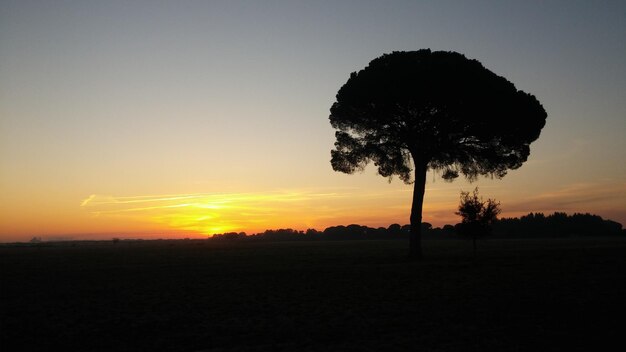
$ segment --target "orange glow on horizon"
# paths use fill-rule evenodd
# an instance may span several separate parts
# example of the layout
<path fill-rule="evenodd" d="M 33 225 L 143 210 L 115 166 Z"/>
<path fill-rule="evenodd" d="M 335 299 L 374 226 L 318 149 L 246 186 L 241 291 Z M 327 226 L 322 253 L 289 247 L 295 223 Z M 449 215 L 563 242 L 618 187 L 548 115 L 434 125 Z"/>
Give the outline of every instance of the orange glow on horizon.
<path fill-rule="evenodd" d="M 245 232 L 249 234 L 262 232 L 268 229 L 291 228 L 297 230 L 315 229 L 322 230 L 330 226 L 356 224 L 374 227 L 386 227 L 393 223 L 409 224 L 413 187 L 404 187 L 385 191 L 366 191 L 356 188 L 337 188 L 317 190 L 289 190 L 270 192 L 209 194 L 205 193 L 169 195 L 122 197 L 92 195 L 82 201 L 81 207 L 89 212 L 92 218 L 107 219 L 122 223 L 144 224 L 146 229 L 158 229 L 163 233 L 169 233 L 177 237 L 193 234 L 203 236 L 228 232 Z M 591 209 L 579 209 L 575 206 L 583 199 L 591 197 L 603 199 L 626 191 L 626 184 L 618 183 L 602 189 L 592 185 L 574 185 L 520 200 L 520 196 L 508 195 L 501 189 L 487 187 L 483 193 L 504 202 L 501 217 L 521 216 L 531 212 L 542 212 L 549 214 L 555 211 L 576 212 L 595 211 Z M 426 190 L 422 221 L 431 223 L 434 227 L 457 223 L 459 219 L 454 213 L 458 205 L 458 188 L 432 184 Z"/>
<path fill-rule="evenodd" d="M 311 228 L 321 230 L 330 226 L 355 223 L 371 226 L 387 226 L 392 223 L 408 224 L 412 188 L 405 191 L 382 193 L 360 193 L 349 190 L 328 192 L 296 191 L 269 192 L 265 193 L 199 194 L 123 197 L 92 195 L 82 201 L 81 206 L 95 217 L 112 217 L 162 225 L 168 230 L 185 231 L 205 235 L 228 232 L 258 233 L 268 229 L 289 228 L 300 230 Z M 434 209 L 427 204 L 426 212 Z"/>
<path fill-rule="evenodd" d="M 291 228 L 295 230 L 317 229 L 321 231 L 330 226 L 357 224 L 373 227 L 387 227 L 394 222 L 403 225 L 409 223 L 413 187 L 394 183 L 390 186 L 377 188 L 360 185 L 339 187 L 299 188 L 270 191 L 251 191 L 243 193 L 196 193 L 132 196 L 109 196 L 96 194 L 63 198 L 41 197 L 34 193 L 28 198 L 15 198 L 4 203 L 5 216 L 0 221 L 0 242 L 27 241 L 36 235 L 48 240 L 110 239 L 114 237 L 151 239 L 164 238 L 202 238 L 216 233 L 235 232 L 258 233 L 270 229 Z M 619 201 L 626 193 L 626 185 L 622 182 L 604 182 L 604 186 L 592 183 L 572 184 L 542 192 L 528 194 L 524 188 L 512 187 L 505 181 L 480 186 L 480 192 L 485 197 L 494 198 L 502 203 L 502 217 L 513 217 L 535 212 L 550 214 L 556 211 L 569 213 L 588 212 L 623 223 L 623 205 Z M 474 185 L 428 182 L 424 202 L 423 221 L 438 227 L 459 222 L 458 216 L 453 213 L 458 205 L 459 190 L 471 190 Z M 46 209 L 34 213 L 31 209 Z"/>

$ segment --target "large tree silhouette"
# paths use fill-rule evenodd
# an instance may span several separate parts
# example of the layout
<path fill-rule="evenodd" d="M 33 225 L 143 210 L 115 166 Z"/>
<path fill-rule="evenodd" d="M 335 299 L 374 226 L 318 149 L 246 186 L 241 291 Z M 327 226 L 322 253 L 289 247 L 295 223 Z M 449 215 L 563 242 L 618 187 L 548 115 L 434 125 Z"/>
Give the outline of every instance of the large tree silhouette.
<path fill-rule="evenodd" d="M 425 49 L 411 52 L 393 52 L 372 60 L 365 69 L 353 73 L 336 95 L 336 101 L 331 107 L 330 123 L 336 130 L 335 149 L 331 151 L 333 170 L 350 174 L 363 169 L 372 160 L 380 175 L 391 178 L 396 175 L 407 184 L 414 183 L 414 189 L 411 213 L 410 257 L 421 258 L 421 223 L 426 174 L 429 169 L 439 171 L 444 179 L 451 180 L 462 174 L 472 182 L 480 175 L 489 175 L 501 178 L 511 169 L 519 168 L 529 155 L 529 144 L 538 138 L 548 116 L 542 106 L 534 96 L 519 90 L 510 82 L 488 70 L 481 63 L 454 52 L 432 51 Z"/>

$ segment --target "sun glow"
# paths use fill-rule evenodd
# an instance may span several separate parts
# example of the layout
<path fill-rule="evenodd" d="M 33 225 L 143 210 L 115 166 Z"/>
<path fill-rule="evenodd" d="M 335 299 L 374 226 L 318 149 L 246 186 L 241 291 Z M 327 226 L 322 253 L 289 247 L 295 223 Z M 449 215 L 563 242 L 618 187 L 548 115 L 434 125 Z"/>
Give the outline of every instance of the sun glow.
<path fill-rule="evenodd" d="M 408 216 L 411 189 L 401 192 L 381 193 L 359 193 L 351 189 L 335 190 L 327 192 L 315 192 L 306 190 L 259 193 L 205 194 L 193 194 L 123 197 L 92 195 L 82 201 L 81 206 L 95 217 L 125 218 L 159 225 L 169 230 L 186 231 L 200 235 L 208 235 L 227 232 L 242 232 L 253 233 L 263 231 L 267 229 L 290 228 L 302 230 L 309 228 L 323 229 L 328 226 L 344 224 L 357 223 L 373 226 L 387 226 L 395 221 L 405 223 Z"/>
<path fill-rule="evenodd" d="M 94 223 L 117 224 L 119 229 L 124 224 L 133 224 L 134 228 L 169 237 L 206 236 L 218 233 L 235 232 L 258 233 L 268 229 L 291 228 L 297 230 L 315 229 L 322 230 L 330 226 L 356 224 L 374 227 L 386 227 L 394 223 L 409 224 L 413 187 L 399 186 L 388 189 L 378 190 L 367 190 L 362 187 L 330 187 L 314 189 L 285 189 L 276 191 L 241 193 L 198 193 L 116 197 L 95 194 L 85 198 L 79 205 Z M 432 182 L 427 185 L 422 220 L 438 227 L 457 223 L 459 219 L 454 213 L 458 204 L 459 189 L 470 187 L 463 184 L 452 187 L 448 184 Z M 507 201 L 502 217 L 525 215 L 531 211 L 577 211 L 563 204 L 551 204 L 553 196 L 550 192 L 543 197 L 545 205 L 537 199 L 532 199 L 531 206 L 522 202 Z M 507 187 L 493 187 L 486 190 L 489 195 L 501 200 L 520 198 Z M 561 193 L 576 194 L 576 200 L 588 193 L 586 187 L 577 192 L 569 188 L 557 192 L 558 200 L 566 199 Z M 624 189 L 623 184 L 607 187 L 607 195 Z M 592 187 L 595 191 L 594 195 L 598 197 L 598 187 Z"/>
<path fill-rule="evenodd" d="M 294 192 L 279 192 L 263 194 L 196 194 L 153 196 L 119 197 L 92 195 L 82 202 L 81 206 L 95 216 L 124 217 L 161 224 L 171 229 L 184 230 L 206 235 L 235 231 L 259 231 L 277 226 L 290 227 L 302 227 L 303 223 L 299 219 L 306 216 L 307 209 L 314 207 L 319 208 L 315 203 L 325 199 L 342 197 L 341 195 L 330 193 Z M 308 222 L 312 223 L 314 219 L 308 216 Z"/>

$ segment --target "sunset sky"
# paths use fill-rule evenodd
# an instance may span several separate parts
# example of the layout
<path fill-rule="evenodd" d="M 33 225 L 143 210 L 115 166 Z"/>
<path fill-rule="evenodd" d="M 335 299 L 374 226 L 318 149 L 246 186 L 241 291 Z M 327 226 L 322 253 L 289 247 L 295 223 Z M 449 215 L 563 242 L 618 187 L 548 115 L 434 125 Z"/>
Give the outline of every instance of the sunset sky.
<path fill-rule="evenodd" d="M 56 1 L 0 0 L 0 241 L 26 241 L 36 235 L 46 239 L 80 239 L 196 237 L 227 231 L 257 232 L 272 228 L 320 229 L 333 225 L 357 223 L 376 227 L 408 223 L 412 187 L 377 175 L 373 166 L 351 176 L 333 171 L 329 162 L 335 134 L 328 121 L 329 108 L 351 72 L 364 68 L 372 59 L 390 51 L 425 49 L 459 51 L 537 97 L 548 113 L 547 122 L 526 163 L 501 180 L 482 178 L 472 184 L 461 179 L 447 184 L 438 175 L 428 174 L 423 219 L 437 226 L 460 221 L 454 213 L 461 192 L 478 186 L 482 195 L 500 200 L 505 218 L 533 212 L 591 212 L 626 225 L 626 1 Z"/>

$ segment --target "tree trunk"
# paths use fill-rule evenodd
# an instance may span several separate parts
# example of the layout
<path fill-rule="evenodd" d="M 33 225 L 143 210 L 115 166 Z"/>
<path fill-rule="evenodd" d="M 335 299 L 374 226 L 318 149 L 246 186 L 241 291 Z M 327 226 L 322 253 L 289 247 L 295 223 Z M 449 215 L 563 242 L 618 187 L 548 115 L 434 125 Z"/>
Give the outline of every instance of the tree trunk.
<path fill-rule="evenodd" d="M 410 219 L 410 237 L 409 244 L 410 248 L 409 257 L 414 260 L 422 260 L 422 248 L 421 239 L 422 225 L 421 227 L 422 219 L 423 199 L 424 199 L 426 176 L 427 168 L 427 164 L 414 159 L 415 161 L 415 176 L 414 189 Z"/>

